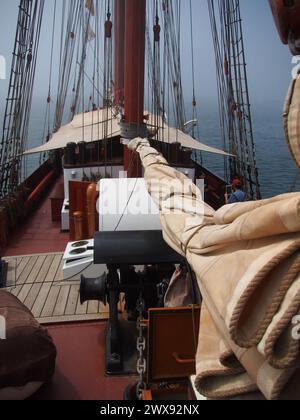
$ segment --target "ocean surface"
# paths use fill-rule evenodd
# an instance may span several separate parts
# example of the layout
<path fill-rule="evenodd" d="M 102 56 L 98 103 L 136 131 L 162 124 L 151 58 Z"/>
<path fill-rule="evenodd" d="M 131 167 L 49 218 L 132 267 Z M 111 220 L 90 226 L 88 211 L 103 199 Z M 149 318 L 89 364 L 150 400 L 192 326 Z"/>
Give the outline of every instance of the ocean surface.
<path fill-rule="evenodd" d="M 291 157 L 284 137 L 282 115 L 282 108 L 280 104 L 271 108 L 267 106 L 252 106 L 254 134 L 261 187 L 263 196 L 265 198 L 290 191 L 294 184 L 298 171 Z M 222 147 L 217 106 L 211 105 L 201 109 L 199 113 L 200 129 L 200 139 L 202 142 L 215 147 Z M 41 144 L 44 132 L 45 120 L 45 103 L 39 99 L 34 99 L 29 130 L 29 141 L 28 148 L 39 146 Z M 223 177 L 223 169 L 224 165 L 222 157 L 208 154 L 203 154 L 203 164 L 211 171 Z M 27 171 L 26 176 L 30 175 L 39 164 L 39 156 L 27 157 Z M 3 110 L 3 102 L 0 106 L 0 121 L 2 130 Z M 300 191 L 300 176 L 295 189 Z"/>
<path fill-rule="evenodd" d="M 291 157 L 289 149 L 286 142 L 283 127 L 283 104 L 269 106 L 252 106 L 252 113 L 254 136 L 256 147 L 257 162 L 263 199 L 276 195 L 292 191 L 300 191 L 300 177 L 298 177 L 299 171 Z M 200 129 L 201 141 L 210 145 L 221 147 L 218 113 L 211 108 L 210 109 L 202 110 L 200 114 Z M 222 176 L 223 174 L 223 158 L 210 155 L 204 156 L 204 165 L 214 172 Z"/>

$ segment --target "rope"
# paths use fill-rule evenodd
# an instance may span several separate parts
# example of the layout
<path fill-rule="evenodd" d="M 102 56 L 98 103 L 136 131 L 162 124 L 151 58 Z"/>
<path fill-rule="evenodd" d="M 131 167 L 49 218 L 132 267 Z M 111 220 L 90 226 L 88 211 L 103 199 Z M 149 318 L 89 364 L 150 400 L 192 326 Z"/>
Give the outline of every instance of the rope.
<path fill-rule="evenodd" d="M 55 0 L 54 5 L 53 17 L 52 32 L 51 48 L 50 61 L 50 67 L 49 82 L 47 102 L 46 110 L 45 115 L 43 135 L 42 137 L 45 141 L 49 140 L 50 133 L 51 129 L 50 127 L 51 111 L 51 104 L 52 100 L 51 95 L 52 85 L 53 63 L 54 42 L 55 38 L 56 17 L 57 5 L 57 0 Z M 47 153 L 44 153 L 40 155 L 40 165 L 45 161 Z M 47 138 L 46 135 L 46 130 L 47 132 Z"/>
<path fill-rule="evenodd" d="M 237 157 L 224 160 L 224 173 L 229 183 L 234 176 L 239 176 L 243 182 L 245 191 L 251 199 L 260 199 L 261 197 L 252 124 L 250 101 L 249 97 L 245 54 L 243 36 L 242 23 L 239 0 L 228 0 L 224 1 L 218 0 L 217 4 L 212 0 L 208 0 L 208 6 L 214 46 L 216 63 L 220 123 L 224 148 Z"/>
<path fill-rule="evenodd" d="M 192 0 L 190 0 L 190 19 L 191 33 L 190 31 L 191 39 L 191 45 L 192 67 L 192 82 L 193 100 L 192 104 L 193 114 L 192 120 L 194 121 L 192 125 L 192 136 L 195 140 L 196 136 L 196 127 L 197 129 L 197 138 L 200 139 L 199 121 L 198 117 L 197 104 L 195 86 L 195 57 L 194 36 L 194 32 L 193 13 L 193 9 Z M 198 151 L 197 155 L 200 155 L 201 166 L 203 164 L 203 160 L 202 153 Z M 197 121 L 197 123 L 194 122 Z"/>
<path fill-rule="evenodd" d="M 56 132 L 61 126 L 63 118 L 66 102 L 72 69 L 74 65 L 74 58 L 76 55 L 74 53 L 77 43 L 80 44 L 80 37 L 76 37 L 76 35 L 79 31 L 82 13 L 82 0 L 69 1 L 68 11 L 66 11 L 67 2 L 63 2 L 61 41 L 60 63 L 59 74 L 59 78 L 56 108 L 54 126 Z M 80 83 L 76 90 L 77 98 L 79 94 Z M 66 25 L 64 24 L 66 19 Z"/>
<path fill-rule="evenodd" d="M 186 119 L 181 74 L 181 56 L 180 51 L 181 29 L 181 4 L 180 0 L 177 0 L 173 2 L 166 0 L 162 9 L 164 20 L 165 45 L 166 65 L 170 89 L 172 93 L 173 109 L 175 117 L 176 126 L 183 131 Z"/>
<path fill-rule="evenodd" d="M 28 137 L 29 120 L 31 112 L 33 87 L 35 76 L 41 29 L 45 0 L 37 1 L 31 1 L 21 0 L 20 4 L 11 71 L 3 128 L 2 139 L 0 143 L 0 198 L 8 194 L 12 194 L 22 181 L 22 176 L 26 177 L 26 166 L 22 155 L 27 145 Z"/>

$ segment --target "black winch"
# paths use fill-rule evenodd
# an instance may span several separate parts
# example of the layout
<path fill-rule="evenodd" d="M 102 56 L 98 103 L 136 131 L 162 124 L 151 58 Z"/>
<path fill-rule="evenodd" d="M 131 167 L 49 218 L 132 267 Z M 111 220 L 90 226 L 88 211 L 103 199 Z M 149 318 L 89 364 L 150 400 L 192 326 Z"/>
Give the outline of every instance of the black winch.
<path fill-rule="evenodd" d="M 80 293 L 81 303 L 93 300 L 101 301 L 105 305 L 109 302 L 109 320 L 106 341 L 106 367 L 107 373 L 112 375 L 134 373 L 134 368 L 131 372 L 130 366 L 134 367 L 136 352 L 136 323 L 119 320 L 118 305 L 121 293 L 125 293 L 127 303 L 131 301 L 135 304 L 141 293 L 145 296 L 146 310 L 153 305 L 152 288 L 156 291 L 157 285 L 165 279 L 165 274 L 171 278 L 176 264 L 186 265 L 191 274 L 192 272 L 185 258 L 177 253 L 168 246 L 164 240 L 161 231 L 135 231 L 133 232 L 100 232 L 95 235 L 94 264 L 107 266 L 107 273 L 96 279 L 87 279 L 82 275 Z M 162 267 L 163 278 L 155 277 L 155 270 L 151 267 Z M 158 281 L 154 288 L 149 282 L 149 278 L 154 278 Z M 196 303 L 197 295 L 195 282 L 192 275 L 193 288 Z M 145 266 L 144 272 L 136 272 L 135 266 Z"/>

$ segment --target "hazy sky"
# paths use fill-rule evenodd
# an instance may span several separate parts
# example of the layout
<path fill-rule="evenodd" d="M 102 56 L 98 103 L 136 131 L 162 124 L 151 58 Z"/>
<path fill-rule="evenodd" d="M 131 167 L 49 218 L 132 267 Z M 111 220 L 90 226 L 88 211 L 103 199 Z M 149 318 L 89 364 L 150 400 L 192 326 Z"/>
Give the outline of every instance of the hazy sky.
<path fill-rule="evenodd" d="M 273 103 L 277 108 L 282 106 L 289 82 L 293 65 L 291 63 L 292 58 L 287 47 L 282 45 L 278 36 L 269 7 L 268 0 L 241 0 L 241 9 L 244 22 L 245 41 L 248 66 L 251 103 L 269 106 Z M 206 0 L 193 0 L 194 14 L 195 18 L 194 23 L 195 27 L 197 95 L 202 102 L 202 106 L 207 102 L 216 102 L 216 88 L 214 59 L 211 34 Z M 54 0 L 47 0 L 40 49 L 40 58 L 38 64 L 38 75 L 36 83 L 35 95 L 42 97 L 46 95 L 49 74 L 50 46 L 52 18 L 51 18 Z M 7 73 L 9 74 L 9 68 L 13 46 L 18 10 L 18 0 L 1 0 L 0 31 L 0 54 L 6 57 L 8 65 Z M 183 39 L 187 41 L 183 49 L 183 63 L 187 63 L 184 69 L 184 75 L 186 95 L 188 95 L 191 88 L 189 81 L 191 77 L 190 72 L 191 63 L 190 56 L 190 42 L 189 27 L 187 26 L 185 34 L 183 29 Z M 0 81 L 0 93 L 1 109 L 6 95 L 8 81 Z M 183 22 L 188 15 L 189 11 L 189 0 L 182 0 L 183 6 Z M 59 51 L 58 44 L 56 50 L 58 57 Z"/>

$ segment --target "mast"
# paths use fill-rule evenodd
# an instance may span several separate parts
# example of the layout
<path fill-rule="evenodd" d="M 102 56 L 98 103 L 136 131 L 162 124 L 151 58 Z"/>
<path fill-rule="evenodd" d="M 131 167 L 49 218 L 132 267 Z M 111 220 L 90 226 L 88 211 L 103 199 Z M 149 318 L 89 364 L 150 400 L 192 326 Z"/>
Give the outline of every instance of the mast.
<path fill-rule="evenodd" d="M 146 19 L 146 0 L 126 0 L 125 17 L 125 119 L 127 123 L 140 126 L 143 124 L 144 104 L 144 89 L 145 53 L 145 41 Z"/>
<path fill-rule="evenodd" d="M 146 0 L 125 0 L 125 46 L 124 69 L 124 117 L 121 125 L 122 133 L 122 137 L 129 140 L 139 136 L 145 137 L 147 134 L 146 127 L 144 123 L 144 104 L 145 62 L 145 43 L 146 21 Z M 138 155 L 131 153 L 125 146 L 124 155 L 124 170 L 128 172 L 128 177 L 141 177 L 141 164 Z M 121 52 L 118 46 L 117 50 L 121 56 Z M 119 12 L 121 11 L 121 7 L 119 7 Z"/>

